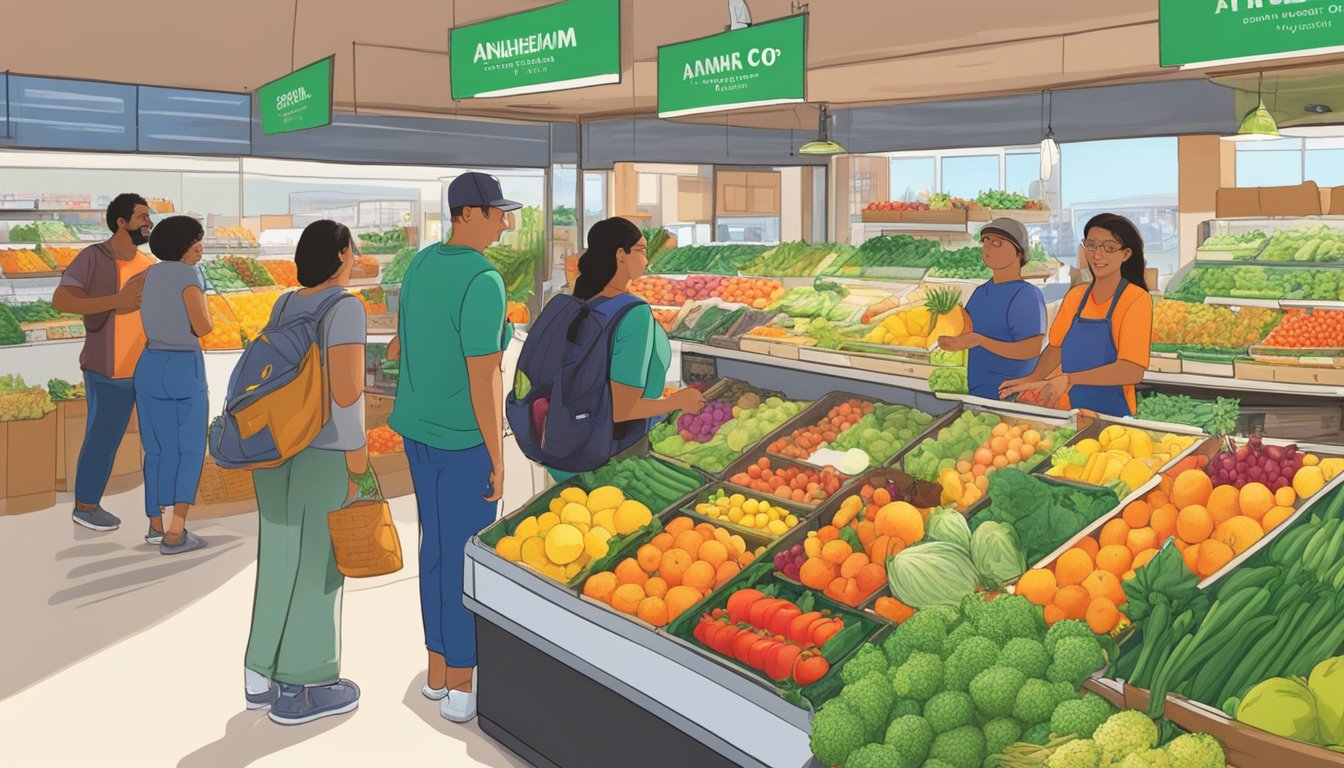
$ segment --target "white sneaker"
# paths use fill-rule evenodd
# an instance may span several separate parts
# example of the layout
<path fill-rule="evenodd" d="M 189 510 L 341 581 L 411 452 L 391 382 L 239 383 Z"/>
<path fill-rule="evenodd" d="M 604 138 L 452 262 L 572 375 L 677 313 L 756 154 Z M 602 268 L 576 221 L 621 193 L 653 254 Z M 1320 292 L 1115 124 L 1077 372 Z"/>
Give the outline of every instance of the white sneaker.
<path fill-rule="evenodd" d="M 443 718 L 456 723 L 464 723 L 468 722 L 476 717 L 477 703 L 477 695 L 475 691 L 469 692 L 464 692 L 456 690 L 449 690 L 446 697 L 440 703 L 440 713 Z"/>
<path fill-rule="evenodd" d="M 426 698 L 432 701 L 440 701 L 448 695 L 448 691 L 447 687 L 439 689 L 431 688 L 426 682 L 422 687 L 422 695 Z"/>

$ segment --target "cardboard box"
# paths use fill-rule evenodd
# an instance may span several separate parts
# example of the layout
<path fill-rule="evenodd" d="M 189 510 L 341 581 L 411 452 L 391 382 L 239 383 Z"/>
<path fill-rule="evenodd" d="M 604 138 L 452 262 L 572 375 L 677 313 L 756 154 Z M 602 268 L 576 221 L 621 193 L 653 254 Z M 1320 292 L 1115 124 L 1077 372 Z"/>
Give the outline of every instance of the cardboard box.
<path fill-rule="evenodd" d="M 21 514 L 50 508 L 55 505 L 56 417 L 53 411 L 40 419 L 8 422 L 3 424 L 4 466 L 4 480 L 0 487 L 4 495 L 0 501 L 0 514 Z"/>
<path fill-rule="evenodd" d="M 1308 440 L 1322 442 L 1332 442 L 1341 432 L 1341 409 L 1337 406 L 1286 406 L 1242 407 L 1238 426 L 1238 434 L 1252 434 L 1258 432 L 1264 435 L 1293 440 Z"/>
<path fill-rule="evenodd" d="M 366 430 L 372 430 L 387 425 L 395 401 L 393 397 L 378 394 L 366 393 L 365 398 L 365 408 Z"/>
<path fill-rule="evenodd" d="M 414 490 L 407 457 L 404 453 L 396 453 L 370 457 L 370 463 L 378 480 L 379 486 L 385 498 L 390 499 L 414 494 Z"/>
<path fill-rule="evenodd" d="M 1344 215 L 1344 186 L 1340 186 L 1329 189 L 1330 203 L 1328 209 L 1329 215 Z"/>
<path fill-rule="evenodd" d="M 1161 373 L 1182 373 L 1182 362 L 1176 355 L 1167 353 L 1151 353 L 1148 370 Z"/>

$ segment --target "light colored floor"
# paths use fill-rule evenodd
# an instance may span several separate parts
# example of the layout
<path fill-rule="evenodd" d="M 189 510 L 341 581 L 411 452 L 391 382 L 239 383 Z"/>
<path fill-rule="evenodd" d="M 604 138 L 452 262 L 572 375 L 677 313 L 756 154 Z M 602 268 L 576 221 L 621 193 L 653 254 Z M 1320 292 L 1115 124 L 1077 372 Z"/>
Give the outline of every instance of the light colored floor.
<path fill-rule="evenodd" d="M 404 571 L 383 579 L 347 581 L 343 605 L 343 675 L 360 684 L 363 699 L 356 713 L 288 729 L 242 707 L 242 667 L 255 579 L 256 514 L 200 521 L 188 527 L 210 543 L 204 551 L 168 559 L 144 542 L 141 488 L 105 500 L 105 505 L 124 519 L 121 530 L 100 535 L 72 525 L 66 500 L 52 510 L 0 519 L 0 761 L 7 768 L 111 766 L 205 768 L 255 766 L 525 766 L 524 762 L 482 734 L 477 727 L 455 725 L 438 717 L 437 705 L 420 696 L 425 656 L 418 601 L 415 512 L 412 498 L 397 499 L 393 506 L 408 558 Z"/>

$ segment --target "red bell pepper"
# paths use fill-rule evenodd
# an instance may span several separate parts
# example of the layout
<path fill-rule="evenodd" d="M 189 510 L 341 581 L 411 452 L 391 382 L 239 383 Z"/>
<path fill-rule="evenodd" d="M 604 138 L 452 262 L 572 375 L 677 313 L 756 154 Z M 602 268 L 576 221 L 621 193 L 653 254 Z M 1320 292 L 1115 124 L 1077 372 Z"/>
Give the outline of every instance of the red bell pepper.
<path fill-rule="evenodd" d="M 754 603 L 762 599 L 764 595 L 760 591 L 752 589 L 743 589 L 736 592 L 727 600 L 727 612 L 729 620 L 735 624 L 746 621 L 748 611 Z"/>

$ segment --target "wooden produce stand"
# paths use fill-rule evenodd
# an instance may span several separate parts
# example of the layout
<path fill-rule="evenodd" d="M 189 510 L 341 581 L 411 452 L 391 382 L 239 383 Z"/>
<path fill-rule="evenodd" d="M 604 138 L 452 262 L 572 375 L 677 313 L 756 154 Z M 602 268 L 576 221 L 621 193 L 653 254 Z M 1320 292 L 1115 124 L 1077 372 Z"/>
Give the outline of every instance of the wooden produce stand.
<path fill-rule="evenodd" d="M 55 505 L 56 415 L 53 411 L 38 419 L 0 422 L 0 447 L 4 450 L 0 460 L 0 514 L 22 514 L 50 508 Z"/>

